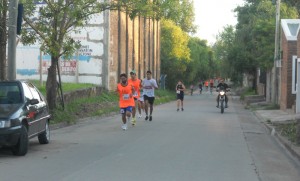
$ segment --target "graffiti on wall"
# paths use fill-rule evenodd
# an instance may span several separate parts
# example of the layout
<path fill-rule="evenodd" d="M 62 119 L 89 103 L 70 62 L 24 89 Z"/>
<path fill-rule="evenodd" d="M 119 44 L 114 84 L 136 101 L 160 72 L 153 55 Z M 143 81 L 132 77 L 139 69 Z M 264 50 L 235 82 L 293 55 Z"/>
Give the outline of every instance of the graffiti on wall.
<path fill-rule="evenodd" d="M 93 54 L 93 49 L 90 48 L 89 45 L 83 45 L 79 50 L 77 55 L 72 56 L 67 59 L 61 58 L 60 63 L 59 62 L 61 75 L 75 75 L 77 70 L 78 62 L 78 61 L 90 63 L 89 62 Z M 37 68 L 33 69 L 24 68 L 22 69 L 17 69 L 17 74 L 30 76 L 38 74 L 40 74 L 40 69 L 36 66 L 35 67 Z M 49 55 L 43 55 L 42 58 L 42 74 L 48 74 L 48 68 L 50 67 L 51 63 L 51 56 Z M 35 58 L 38 63 L 37 65 L 41 64 L 40 63 L 40 55 L 37 54 L 35 55 L 39 55 Z"/>

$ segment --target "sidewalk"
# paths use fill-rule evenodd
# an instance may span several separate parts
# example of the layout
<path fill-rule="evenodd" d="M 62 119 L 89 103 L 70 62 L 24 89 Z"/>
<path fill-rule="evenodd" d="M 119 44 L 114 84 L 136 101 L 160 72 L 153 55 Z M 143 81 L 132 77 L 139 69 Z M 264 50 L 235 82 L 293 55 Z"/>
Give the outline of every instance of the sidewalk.
<path fill-rule="evenodd" d="M 283 123 L 290 122 L 296 120 L 296 118 L 300 118 L 300 114 L 289 113 L 281 110 L 257 110 L 253 112 L 258 116 L 258 117 L 262 119 L 262 121 L 274 123 Z"/>
<path fill-rule="evenodd" d="M 255 110 L 257 111 L 253 111 L 253 112 L 260 121 L 266 126 L 269 131 L 270 134 L 275 137 L 276 141 L 277 141 L 290 152 L 291 155 L 300 161 L 300 146 L 297 146 L 292 143 L 286 138 L 277 133 L 272 125 L 272 123 L 286 123 L 295 122 L 296 118 L 300 118 L 300 114 L 289 113 L 281 110 Z"/>

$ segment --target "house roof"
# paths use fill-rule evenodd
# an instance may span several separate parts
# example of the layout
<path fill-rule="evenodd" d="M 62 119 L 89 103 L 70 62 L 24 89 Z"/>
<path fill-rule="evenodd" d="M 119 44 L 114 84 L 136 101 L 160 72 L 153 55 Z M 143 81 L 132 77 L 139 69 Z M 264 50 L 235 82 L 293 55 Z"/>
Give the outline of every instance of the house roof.
<path fill-rule="evenodd" d="M 299 32 L 300 26 L 300 19 L 281 19 L 281 26 L 286 37 L 288 41 L 297 41 L 297 37 Z"/>

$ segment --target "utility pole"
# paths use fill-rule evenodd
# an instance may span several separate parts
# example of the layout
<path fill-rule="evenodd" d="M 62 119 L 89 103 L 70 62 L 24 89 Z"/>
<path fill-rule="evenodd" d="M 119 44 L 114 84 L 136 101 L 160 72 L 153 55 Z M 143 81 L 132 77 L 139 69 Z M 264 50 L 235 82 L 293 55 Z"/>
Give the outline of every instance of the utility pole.
<path fill-rule="evenodd" d="M 279 56 L 279 35 L 280 17 L 280 6 L 281 0 L 276 0 L 276 21 L 275 38 L 275 43 L 274 60 L 274 65 L 272 69 L 272 86 L 271 91 L 272 89 L 271 96 L 271 102 L 277 104 L 278 104 L 278 84 L 277 73 L 278 75 L 277 68 L 277 64 L 276 64 L 280 57 Z"/>
<path fill-rule="evenodd" d="M 10 0 L 9 3 L 9 13 L 8 32 L 8 73 L 8 77 L 7 75 L 8 80 L 15 80 L 16 78 L 16 38 L 17 24 L 18 6 L 18 0 Z"/>

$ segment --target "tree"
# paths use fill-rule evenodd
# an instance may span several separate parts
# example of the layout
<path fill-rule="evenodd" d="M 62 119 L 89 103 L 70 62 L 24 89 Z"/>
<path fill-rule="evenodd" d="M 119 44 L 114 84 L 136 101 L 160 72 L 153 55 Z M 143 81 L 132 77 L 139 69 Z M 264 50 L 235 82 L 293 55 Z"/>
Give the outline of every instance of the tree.
<path fill-rule="evenodd" d="M 218 74 L 218 68 L 215 61 L 212 50 L 208 45 L 207 47 L 207 42 L 206 40 L 202 40 L 197 37 L 191 37 L 189 41 L 188 46 L 191 52 L 191 61 L 187 63 L 187 70 L 185 74 L 185 81 L 190 84 L 194 84 L 196 80 L 204 80 L 212 77 Z"/>
<path fill-rule="evenodd" d="M 291 7 L 295 7 L 298 12 L 298 18 L 300 15 L 300 1 L 298 0 L 283 0 L 281 1 L 287 4 L 287 5 Z M 274 1 L 276 0 L 272 0 Z"/>
<path fill-rule="evenodd" d="M 6 27 L 7 21 L 7 8 L 8 10 L 7 4 L 7 0 L 0 0 L 0 80 L 4 80 L 6 77 L 6 53 L 7 35 L 7 31 Z"/>
<path fill-rule="evenodd" d="M 242 74 L 245 73 L 252 75 L 254 78 L 256 75 L 256 70 L 259 66 L 263 71 L 269 69 L 273 66 L 274 56 L 275 21 L 275 7 L 271 1 L 259 0 L 247 0 L 244 6 L 238 6 L 236 9 L 238 22 L 235 29 L 232 33 L 231 29 L 225 28 L 223 34 L 222 33 L 218 42 L 217 40 L 217 45 L 222 47 L 224 53 L 222 58 L 227 65 L 230 74 L 233 80 L 241 83 Z M 281 18 L 293 18 L 297 17 L 297 12 L 295 8 L 291 7 L 284 3 L 281 3 Z M 231 42 L 228 42 L 228 34 L 231 38 Z M 224 43 L 231 46 L 223 46 Z"/>
<path fill-rule="evenodd" d="M 162 10 L 159 12 L 161 13 L 159 16 L 169 20 L 171 20 L 185 32 L 190 33 L 195 33 L 196 31 L 196 27 L 194 24 L 195 15 L 194 10 L 193 0 L 160 0 L 158 1 L 158 5 Z"/>
<path fill-rule="evenodd" d="M 183 31 L 180 27 L 176 26 L 174 22 L 170 20 L 161 20 L 162 27 L 161 32 L 161 47 L 163 47 L 161 50 L 161 66 L 162 72 L 168 76 L 168 80 L 166 84 L 168 88 L 172 88 L 175 82 L 184 77 L 184 73 L 186 70 L 186 62 L 190 61 L 190 50 L 188 47 L 188 42 L 189 38 L 188 34 Z"/>
<path fill-rule="evenodd" d="M 230 62 L 230 60 L 229 55 L 234 45 L 235 35 L 235 30 L 233 26 L 229 25 L 227 26 L 225 26 L 222 32 L 217 35 L 216 42 L 212 47 L 214 54 L 219 70 L 219 76 L 224 77 L 231 77 L 233 71 L 229 62 Z"/>
<path fill-rule="evenodd" d="M 30 44 L 39 41 L 42 46 L 41 48 L 43 51 L 51 56 L 51 64 L 48 70 L 47 82 L 46 84 L 47 100 L 49 104 L 49 107 L 52 111 L 56 106 L 56 92 L 58 85 L 56 75 L 58 63 L 60 57 L 70 57 L 80 46 L 80 42 L 77 42 L 69 35 L 73 32 L 79 31 L 89 20 L 91 16 L 102 12 L 105 10 L 120 10 L 125 11 L 132 17 L 139 15 L 148 16 L 154 16 L 153 9 L 155 6 L 152 2 L 145 0 L 142 1 L 138 0 L 132 0 L 106 1 L 100 2 L 97 0 L 44 0 L 45 5 L 37 11 L 37 4 L 31 0 L 23 0 L 25 10 L 23 19 L 24 19 L 28 28 L 23 28 L 28 31 L 23 31 L 22 38 L 22 42 L 25 44 Z M 35 13 L 39 14 L 38 19 L 33 18 Z"/>

